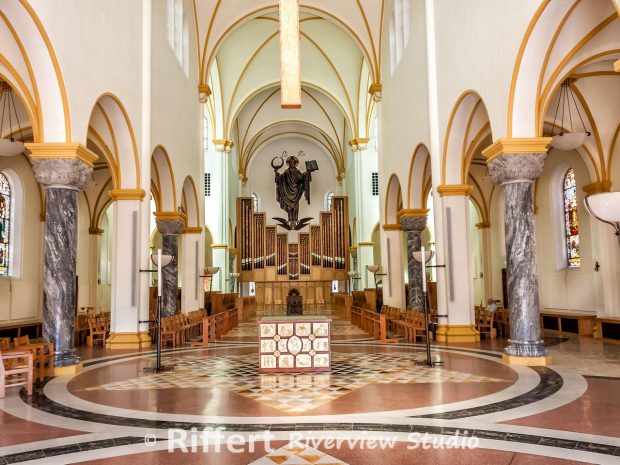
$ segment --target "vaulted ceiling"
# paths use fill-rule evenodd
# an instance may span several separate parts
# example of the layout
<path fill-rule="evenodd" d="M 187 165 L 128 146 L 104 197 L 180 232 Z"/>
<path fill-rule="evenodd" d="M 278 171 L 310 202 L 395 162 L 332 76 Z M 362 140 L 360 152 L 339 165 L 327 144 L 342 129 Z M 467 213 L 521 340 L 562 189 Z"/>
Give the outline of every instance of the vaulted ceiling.
<path fill-rule="evenodd" d="M 280 110 L 279 24 L 277 11 L 273 5 L 242 14 L 240 8 L 233 14 L 235 1 L 217 6 L 218 21 L 230 21 L 228 30 L 211 24 L 212 32 L 202 52 L 214 51 L 203 85 L 208 85 L 207 107 L 216 142 L 233 141 L 237 149 L 239 175 L 244 178 L 246 169 L 253 155 L 266 143 L 276 138 L 290 136 L 302 137 L 320 145 L 332 156 L 339 178 L 344 172 L 346 143 L 368 139 L 375 100 L 369 91 L 379 78 L 374 72 L 379 59 L 375 57 L 379 39 L 379 22 L 376 36 L 366 26 L 364 17 L 368 12 L 356 2 L 321 2 L 328 4 L 340 4 L 330 12 L 303 4 L 300 17 L 302 104 L 301 110 Z M 366 2 L 374 8 L 373 15 L 381 15 L 379 2 Z M 359 14 L 360 22 L 342 23 L 340 18 L 354 18 Z M 217 45 L 210 43 L 218 33 Z M 246 22 L 237 22 L 242 16 Z"/>

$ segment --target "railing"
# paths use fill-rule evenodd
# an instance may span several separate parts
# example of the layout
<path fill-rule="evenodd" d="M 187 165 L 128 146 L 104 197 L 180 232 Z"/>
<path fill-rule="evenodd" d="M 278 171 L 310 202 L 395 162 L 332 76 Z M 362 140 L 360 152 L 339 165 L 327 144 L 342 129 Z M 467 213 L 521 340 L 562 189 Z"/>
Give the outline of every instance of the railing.
<path fill-rule="evenodd" d="M 367 333 L 372 337 L 385 343 L 390 342 L 399 342 L 395 339 L 389 339 L 387 335 L 388 326 L 386 318 L 383 313 L 378 313 L 373 310 L 355 304 L 352 296 L 345 294 L 334 294 L 334 311 L 341 319 L 349 321 L 363 331 Z"/>
<path fill-rule="evenodd" d="M 235 307 L 209 316 L 205 316 L 202 321 L 202 341 L 197 341 L 192 343 L 192 346 L 198 346 L 207 347 L 209 342 L 214 342 L 234 328 L 240 323 L 239 314 L 239 308 Z"/>

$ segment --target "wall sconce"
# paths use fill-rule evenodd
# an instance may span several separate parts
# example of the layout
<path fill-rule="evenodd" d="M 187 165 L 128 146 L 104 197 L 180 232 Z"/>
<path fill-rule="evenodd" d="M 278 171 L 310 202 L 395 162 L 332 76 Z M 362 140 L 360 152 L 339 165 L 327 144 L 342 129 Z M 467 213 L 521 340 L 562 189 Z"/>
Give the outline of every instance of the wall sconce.
<path fill-rule="evenodd" d="M 586 208 L 591 215 L 599 221 L 611 225 L 615 230 L 614 234 L 617 236 L 620 246 L 620 192 L 609 192 L 595 195 L 589 196 L 584 199 L 584 203 Z"/>

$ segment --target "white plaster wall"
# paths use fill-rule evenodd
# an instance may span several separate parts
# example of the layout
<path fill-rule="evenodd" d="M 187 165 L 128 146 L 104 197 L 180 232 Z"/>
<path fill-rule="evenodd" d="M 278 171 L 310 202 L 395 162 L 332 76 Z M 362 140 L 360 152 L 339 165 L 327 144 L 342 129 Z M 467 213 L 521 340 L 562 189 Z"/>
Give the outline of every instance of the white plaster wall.
<path fill-rule="evenodd" d="M 23 205 L 18 207 L 22 209 L 23 217 L 23 222 L 21 234 L 22 245 L 21 266 L 21 278 L 0 278 L 0 323 L 6 323 L 15 321 L 41 317 L 42 297 L 43 232 L 44 228 L 39 216 L 41 206 L 38 187 L 29 163 L 24 157 L 18 156 L 9 158 L 0 157 L 0 172 L 8 168 L 12 170 L 19 176 L 23 189 Z"/>
<path fill-rule="evenodd" d="M 538 262 L 541 308 L 599 311 L 604 307 L 602 292 L 600 292 L 600 280 L 602 273 L 594 271 L 594 259 L 609 267 L 609 260 L 595 254 L 596 245 L 592 239 L 591 230 L 593 220 L 583 205 L 584 194 L 582 187 L 590 182 L 586 166 L 579 154 L 574 151 L 565 152 L 552 149 L 546 159 L 544 171 L 538 181 L 536 200 L 537 207 L 536 224 L 537 258 Z M 560 204 L 561 212 L 554 211 L 552 204 L 552 195 L 556 195 L 556 201 L 561 198 L 563 174 L 571 166 L 574 170 L 577 184 L 581 266 L 577 268 L 558 268 L 558 256 L 561 263 L 565 263 L 564 256 L 565 250 L 563 242 L 564 235 L 556 232 L 563 232 L 563 203 Z M 555 176 L 556 171 L 562 172 Z"/>
<path fill-rule="evenodd" d="M 189 0 L 184 0 L 183 7 L 188 19 L 189 31 L 189 71 L 186 75 L 167 39 L 167 12 L 165 0 L 153 0 L 152 4 L 151 73 L 151 149 L 160 144 L 164 146 L 168 152 L 173 166 L 177 199 L 177 208 L 181 203 L 182 188 L 187 175 L 192 176 L 198 190 L 203 183 L 202 176 L 203 138 L 203 107 L 198 100 L 197 59 L 195 23 L 193 19 L 193 3 Z"/>
<path fill-rule="evenodd" d="M 47 0 L 29 0 L 50 38 L 58 59 L 68 96 L 73 140 L 85 143 L 91 111 L 99 96 L 107 92 L 113 93 L 121 100 L 131 120 L 138 145 L 140 144 L 141 124 L 142 22 L 142 1 L 110 0 L 58 0 L 51 2 Z M 165 4 L 165 0 L 157 0 L 153 4 Z"/>
<path fill-rule="evenodd" d="M 447 0 L 434 3 L 435 17 L 438 99 L 440 138 L 442 142 L 451 112 L 459 96 L 467 90 L 474 90 L 481 95 L 488 112 L 494 139 L 506 136 L 506 128 L 508 100 L 512 74 L 519 47 L 528 25 L 536 10 L 540 4 L 540 0 L 483 0 L 469 1 Z"/>
<path fill-rule="evenodd" d="M 300 158 L 300 163 L 298 167 L 301 171 L 305 171 L 305 160 L 316 160 L 320 169 L 312 174 L 311 193 L 311 202 L 309 206 L 303 196 L 300 201 L 299 218 L 312 217 L 311 224 L 318 224 L 320 217 L 319 213 L 324 210 L 324 197 L 327 192 L 332 191 L 337 195 L 338 189 L 336 174 L 328 154 L 316 144 L 305 139 L 291 137 L 277 140 L 267 144 L 258 151 L 249 165 L 248 174 L 248 188 L 250 193 L 254 192 L 259 195 L 261 204 L 261 211 L 266 211 L 268 224 L 277 224 L 271 218 L 276 217 L 287 218 L 286 214 L 279 206 L 276 200 L 274 174 L 270 164 L 273 157 L 281 155 L 284 150 L 288 151 L 289 155 L 296 155 L 302 149 L 307 156 Z M 284 173 L 284 167 L 279 171 Z"/>
<path fill-rule="evenodd" d="M 382 70 L 383 89 L 380 107 L 380 149 L 379 153 L 380 175 L 381 210 L 385 202 L 384 194 L 390 174 L 396 174 L 400 181 L 403 192 L 407 193 L 408 169 L 416 145 L 421 142 L 429 146 L 428 89 L 427 82 L 425 9 L 424 0 L 410 0 L 411 22 L 411 36 L 408 46 L 404 49 L 401 61 L 392 76 L 390 70 L 390 52 L 388 36 L 389 29 L 388 22 L 393 6 L 393 0 L 385 1 L 384 32 Z"/>

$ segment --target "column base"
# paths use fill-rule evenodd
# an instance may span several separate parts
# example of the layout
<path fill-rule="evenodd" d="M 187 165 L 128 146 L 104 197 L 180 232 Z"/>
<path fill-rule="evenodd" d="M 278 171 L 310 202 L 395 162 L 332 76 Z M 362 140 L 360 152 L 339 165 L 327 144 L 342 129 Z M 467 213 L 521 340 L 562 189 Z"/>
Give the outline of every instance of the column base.
<path fill-rule="evenodd" d="M 110 335 L 106 342 L 106 349 L 133 349 L 137 350 L 151 347 L 151 339 L 148 333 L 144 332 L 124 333 L 120 333 L 110 333 Z"/>
<path fill-rule="evenodd" d="M 480 334 L 474 325 L 439 325 L 436 334 L 437 342 L 448 343 L 463 343 L 480 342 Z"/>
<path fill-rule="evenodd" d="M 51 376 L 55 377 L 62 376 L 71 376 L 77 374 L 83 370 L 83 365 L 81 361 L 80 363 L 73 365 L 59 366 L 55 366 L 51 368 L 46 368 L 46 376 Z"/>
<path fill-rule="evenodd" d="M 518 366 L 548 366 L 552 364 L 552 357 L 547 355 L 548 356 L 518 356 L 506 354 L 503 354 L 503 361 L 508 364 Z"/>

